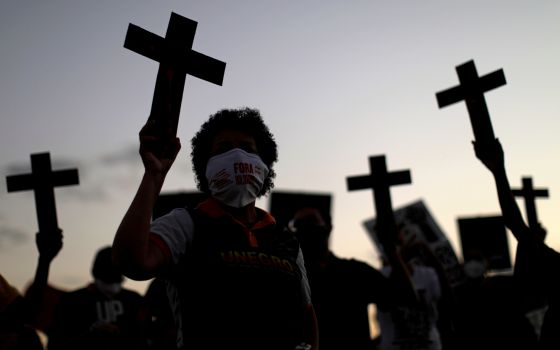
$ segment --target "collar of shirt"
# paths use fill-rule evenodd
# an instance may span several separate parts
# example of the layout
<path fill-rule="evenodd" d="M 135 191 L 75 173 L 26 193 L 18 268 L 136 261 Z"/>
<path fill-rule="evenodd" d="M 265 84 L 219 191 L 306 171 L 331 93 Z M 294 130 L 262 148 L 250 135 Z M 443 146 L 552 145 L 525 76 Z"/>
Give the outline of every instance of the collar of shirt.
<path fill-rule="evenodd" d="M 216 200 L 212 198 L 209 198 L 201 203 L 196 207 L 211 218 L 224 218 L 241 227 L 247 238 L 251 247 L 258 247 L 258 242 L 254 232 L 267 226 L 276 224 L 274 217 L 267 212 L 259 208 L 255 208 L 257 212 L 257 221 L 250 227 L 248 227 L 243 223 L 232 216 L 231 214 L 224 210 Z"/>

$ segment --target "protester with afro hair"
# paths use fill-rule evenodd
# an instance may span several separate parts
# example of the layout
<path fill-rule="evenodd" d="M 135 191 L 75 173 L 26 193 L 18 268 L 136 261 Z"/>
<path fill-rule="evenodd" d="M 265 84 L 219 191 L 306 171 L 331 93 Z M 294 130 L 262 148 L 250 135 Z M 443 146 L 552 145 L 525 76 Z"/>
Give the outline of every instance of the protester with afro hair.
<path fill-rule="evenodd" d="M 178 331 L 177 343 L 179 348 L 238 349 L 316 349 L 317 335 L 316 322 L 301 251 L 296 238 L 291 233 L 276 225 L 275 219 L 267 212 L 256 207 L 256 200 L 272 188 L 275 175 L 273 165 L 277 160 L 277 144 L 257 109 L 248 108 L 220 110 L 206 121 L 192 139 L 192 164 L 198 188 L 209 197 L 194 208 L 178 208 L 152 222 L 151 215 L 167 174 L 181 147 L 179 139 L 170 132 L 162 133 L 154 130 L 155 123 L 149 121 L 140 132 L 140 152 L 145 170 L 138 191 L 115 236 L 113 258 L 129 278 L 143 280 L 158 277 L 166 279 L 169 300 L 173 310 Z"/>

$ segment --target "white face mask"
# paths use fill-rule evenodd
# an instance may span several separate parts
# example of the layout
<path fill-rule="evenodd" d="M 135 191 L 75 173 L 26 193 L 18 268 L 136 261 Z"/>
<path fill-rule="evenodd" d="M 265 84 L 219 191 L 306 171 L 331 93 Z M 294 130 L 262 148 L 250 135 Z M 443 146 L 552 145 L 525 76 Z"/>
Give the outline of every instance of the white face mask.
<path fill-rule="evenodd" d="M 467 261 L 464 265 L 464 271 L 468 278 L 475 279 L 483 276 L 485 272 L 486 269 L 484 263 L 478 260 L 474 259 Z"/>
<path fill-rule="evenodd" d="M 112 297 L 119 293 L 121 291 L 122 287 L 121 283 L 108 283 L 103 281 L 99 279 L 94 279 L 94 283 L 98 290 L 104 294 L 108 297 Z"/>
<path fill-rule="evenodd" d="M 265 179 L 269 171 L 258 155 L 254 154 L 236 148 L 215 156 L 209 159 L 206 171 L 206 176 L 212 196 L 221 202 L 229 206 L 239 208 L 255 201 L 262 188 Z"/>

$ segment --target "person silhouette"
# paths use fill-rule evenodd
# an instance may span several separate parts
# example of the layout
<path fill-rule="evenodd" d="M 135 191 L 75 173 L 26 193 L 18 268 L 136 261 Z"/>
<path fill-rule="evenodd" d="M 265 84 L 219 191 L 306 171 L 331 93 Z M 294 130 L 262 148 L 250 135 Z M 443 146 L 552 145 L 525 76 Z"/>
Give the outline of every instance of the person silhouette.
<path fill-rule="evenodd" d="M 442 282 L 446 283 L 446 277 L 441 277 L 444 273 L 438 274 L 438 268 L 442 270 L 439 263 L 426 245 L 412 236 L 406 239 L 400 230 L 397 237 L 397 244 L 400 256 L 405 263 L 410 274 L 412 283 L 418 297 L 417 303 L 411 304 L 398 304 L 389 309 L 381 309 L 377 316 L 381 333 L 381 341 L 378 349 L 385 350 L 403 350 L 407 349 L 428 350 L 442 350 L 442 342 L 439 327 L 439 308 L 442 297 Z M 385 260 L 381 269 L 382 273 L 387 276 L 392 272 L 393 266 Z M 430 266 L 428 262 L 435 264 Z"/>
<path fill-rule="evenodd" d="M 27 316 L 31 324 L 40 331 L 47 333 L 52 323 L 55 308 L 65 291 L 57 288 L 49 284 L 49 273 L 51 264 L 54 259 L 59 253 L 63 247 L 63 231 L 59 228 L 49 232 L 38 232 L 35 236 L 35 241 L 38 252 L 38 258 L 35 275 L 32 282 L 25 292 L 25 297 L 28 315 Z"/>
<path fill-rule="evenodd" d="M 331 216 L 328 212 L 324 212 L 314 207 L 303 207 L 296 211 L 288 224 L 288 228 L 299 240 L 303 253 L 311 289 L 313 303 L 317 316 L 321 349 L 372 349 L 375 345 L 375 340 L 371 338 L 369 314 L 368 309 L 369 304 L 375 304 L 379 310 L 392 308 L 399 301 L 398 297 L 407 297 L 393 281 L 365 262 L 355 259 L 340 258 L 334 254 L 329 245 L 332 228 Z"/>
<path fill-rule="evenodd" d="M 49 350 L 84 349 L 127 349 L 142 350 L 147 349 L 146 332 L 146 310 L 142 296 L 134 291 L 123 288 L 123 276 L 112 262 L 112 248 L 108 246 L 98 250 L 95 256 L 91 270 L 93 282 L 84 287 L 63 295 L 55 309 L 53 321 L 47 333 Z"/>
<path fill-rule="evenodd" d="M 143 280 L 162 276 L 170 283 L 168 294 L 178 329 L 178 346 L 186 348 L 279 349 L 315 348 L 317 340 L 315 318 L 301 252 L 297 240 L 290 234 L 283 231 L 268 212 L 256 207 L 256 199 L 264 195 L 272 188 L 275 175 L 273 165 L 277 159 L 277 144 L 257 109 L 248 108 L 220 110 L 204 122 L 191 141 L 192 148 L 191 157 L 198 188 L 209 197 L 194 208 L 178 208 L 152 222 L 151 217 L 155 203 L 166 176 L 180 149 L 180 140 L 171 133 L 166 137 L 157 136 L 150 121 L 140 131 L 140 151 L 145 171 L 137 193 L 117 230 L 114 241 L 114 259 L 129 278 Z"/>
<path fill-rule="evenodd" d="M 63 292 L 48 285 L 48 278 L 51 261 L 55 258 L 62 248 L 63 242 L 62 230 L 58 229 L 53 232 L 40 232 L 35 235 L 35 241 L 39 254 L 35 275 L 32 282 L 22 296 L 0 276 L 0 324 L 1 332 L 0 349 L 43 349 L 43 345 L 37 331 L 46 333 L 52 322 L 53 311 L 60 297 Z"/>
<path fill-rule="evenodd" d="M 167 291 L 167 284 L 164 279 L 159 277 L 153 279 L 149 285 L 144 297 L 147 305 L 150 322 L 148 332 L 149 349 L 160 350 L 176 350 L 177 332 L 172 310 L 170 306 Z"/>
<path fill-rule="evenodd" d="M 28 310 L 25 300 L 18 290 L 8 283 L 4 277 L 0 273 L 0 349 L 5 350 L 42 350 L 43 346 L 39 337 L 34 328 L 29 325 L 27 317 Z"/>
<path fill-rule="evenodd" d="M 496 273 L 488 268 L 487 258 L 482 253 L 478 253 L 472 250 L 464 264 L 467 279 L 456 291 L 457 305 L 455 309 L 457 324 L 457 340 L 455 349 L 461 350 L 476 349 L 486 350 L 501 348 L 513 348 L 534 349 L 537 343 L 537 339 L 530 323 L 523 313 L 519 305 L 520 295 L 518 285 L 512 275 L 508 273 Z"/>
<path fill-rule="evenodd" d="M 505 223 L 517 241 L 518 245 L 522 246 L 524 252 L 523 259 L 531 259 L 532 282 L 537 279 L 538 283 L 534 286 L 542 288 L 548 305 L 540 331 L 540 336 L 538 342 L 538 349 L 560 349 L 560 335 L 557 331 L 560 324 L 560 279 L 556 277 L 560 267 L 560 254 L 548 246 L 543 239 L 542 227 L 530 228 L 525 222 L 511 190 L 505 166 L 504 151 L 498 138 L 492 142 L 484 143 L 472 142 L 476 156 L 492 174 L 495 182 L 500 206 Z"/>

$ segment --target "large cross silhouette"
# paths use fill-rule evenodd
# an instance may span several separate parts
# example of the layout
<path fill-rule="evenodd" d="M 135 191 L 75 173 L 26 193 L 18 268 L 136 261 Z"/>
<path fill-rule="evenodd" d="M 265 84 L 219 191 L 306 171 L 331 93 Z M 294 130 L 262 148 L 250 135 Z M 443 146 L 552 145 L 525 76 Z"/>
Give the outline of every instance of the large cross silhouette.
<path fill-rule="evenodd" d="M 172 12 L 165 38 L 160 37 L 133 24 L 129 24 L 125 40 L 124 47 L 151 59 L 160 62 L 149 119 L 155 120 L 157 133 L 164 134 L 170 129 L 176 136 L 184 87 L 187 74 L 191 75 L 218 85 L 222 85 L 225 68 L 225 63 L 192 50 L 197 23 L 196 22 Z"/>
<path fill-rule="evenodd" d="M 534 228 L 538 227 L 538 220 L 536 208 L 536 198 L 539 197 L 548 198 L 548 189 L 535 189 L 533 186 L 532 177 L 522 177 L 522 188 L 518 189 L 512 189 L 513 195 L 517 197 L 523 197 L 525 201 L 525 205 L 527 218 L 529 227 Z"/>
<path fill-rule="evenodd" d="M 390 186 L 411 183 L 411 176 L 408 170 L 393 172 L 388 172 L 386 164 L 385 156 L 373 156 L 369 158 L 370 174 L 366 175 L 351 177 L 347 177 L 347 187 L 349 191 L 365 189 L 372 189 L 374 192 L 374 202 L 377 215 L 377 227 L 379 234 L 379 239 L 382 244 L 390 243 L 395 244 L 397 236 L 397 228 L 394 216 L 390 192 Z"/>
<path fill-rule="evenodd" d="M 495 138 L 488 109 L 485 100 L 484 93 L 507 83 L 502 69 L 493 72 L 479 78 L 474 62 L 472 60 L 456 67 L 457 74 L 461 85 L 436 93 L 439 109 L 463 100 L 466 102 L 471 124 L 476 141 L 482 143 L 488 143 L 493 142 Z"/>
<path fill-rule="evenodd" d="M 79 184 L 78 169 L 70 169 L 66 170 L 52 171 L 50 153 L 45 153 L 31 154 L 31 174 L 12 175 L 6 177 L 7 188 L 8 192 L 22 191 L 27 190 L 33 190 L 35 199 L 39 232 L 52 232 L 58 229 L 57 215 L 55 202 L 54 187 Z"/>

